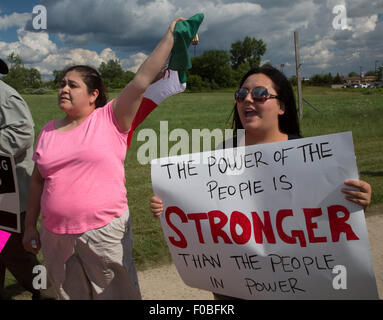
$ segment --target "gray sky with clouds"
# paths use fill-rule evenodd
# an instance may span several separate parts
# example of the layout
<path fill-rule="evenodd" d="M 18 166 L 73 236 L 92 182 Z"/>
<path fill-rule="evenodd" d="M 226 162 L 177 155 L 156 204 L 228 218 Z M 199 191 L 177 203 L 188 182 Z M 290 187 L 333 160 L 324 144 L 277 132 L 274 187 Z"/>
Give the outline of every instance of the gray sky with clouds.
<path fill-rule="evenodd" d="M 315 73 L 340 73 L 346 75 L 351 71 L 359 72 L 361 66 L 364 71 L 373 70 L 377 60 L 379 65 L 383 63 L 383 0 L 295 0 L 291 1 L 275 0 L 239 1 L 219 0 L 43 0 L 41 1 L 24 1 L 26 6 L 12 10 L 12 2 L 6 6 L 0 5 L 0 42 L 0 54 L 3 58 L 12 51 L 20 54 L 28 65 L 36 67 L 45 74 L 71 63 L 88 63 L 98 66 L 101 62 L 110 59 L 120 59 L 123 67 L 135 70 L 155 46 L 167 29 L 171 20 L 178 16 L 189 17 L 198 12 L 205 13 L 205 19 L 199 30 L 200 43 L 197 48 L 197 54 L 209 49 L 220 49 L 229 51 L 231 43 L 249 36 L 265 40 L 268 49 L 262 60 L 269 60 L 275 67 L 285 63 L 284 71 L 290 77 L 295 71 L 293 32 L 297 29 L 300 39 L 300 50 L 303 76 L 309 76 Z M 35 32 L 32 27 L 32 7 L 39 3 L 46 7 L 48 14 L 48 27 L 46 32 Z M 344 5 L 347 10 L 347 27 L 343 30 L 335 30 L 333 26 L 334 15 L 333 8 L 337 5 Z M 14 40 L 8 33 L 14 32 Z"/>

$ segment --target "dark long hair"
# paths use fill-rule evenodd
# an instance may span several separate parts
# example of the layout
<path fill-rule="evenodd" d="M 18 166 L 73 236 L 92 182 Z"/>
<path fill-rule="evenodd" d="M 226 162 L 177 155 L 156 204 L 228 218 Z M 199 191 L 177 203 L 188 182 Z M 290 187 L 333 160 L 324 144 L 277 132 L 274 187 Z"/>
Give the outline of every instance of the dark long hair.
<path fill-rule="evenodd" d="M 96 89 L 100 92 L 95 102 L 95 107 L 97 108 L 105 106 L 107 102 L 107 96 L 106 89 L 99 73 L 95 68 L 85 65 L 75 65 L 69 67 L 64 70 L 63 76 L 65 76 L 68 72 L 72 71 L 76 71 L 81 74 L 83 80 L 87 87 L 88 93 L 92 93 Z"/>
<path fill-rule="evenodd" d="M 261 66 L 250 70 L 242 79 L 240 84 L 240 88 L 249 76 L 256 74 L 263 74 L 269 77 L 273 81 L 273 86 L 277 93 L 279 102 L 284 109 L 284 114 L 278 116 L 279 129 L 282 133 L 300 136 L 300 130 L 297 110 L 295 98 L 292 86 L 284 74 L 277 69 L 271 66 Z M 244 129 L 239 116 L 236 102 L 233 111 L 232 127 L 234 130 L 234 135 L 236 135 L 236 129 Z"/>

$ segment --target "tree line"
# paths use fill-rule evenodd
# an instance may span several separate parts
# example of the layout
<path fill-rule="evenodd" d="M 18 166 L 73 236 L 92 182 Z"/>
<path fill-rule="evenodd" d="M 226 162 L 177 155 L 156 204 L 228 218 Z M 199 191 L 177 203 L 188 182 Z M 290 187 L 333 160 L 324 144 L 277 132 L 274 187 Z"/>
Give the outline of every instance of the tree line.
<path fill-rule="evenodd" d="M 303 81 L 304 86 L 305 85 L 316 86 L 329 86 L 333 84 L 342 84 L 346 81 L 344 81 L 344 77 L 340 75 L 337 73 L 334 77 L 331 73 L 321 74 L 315 74 L 310 77 L 310 79 Z M 376 76 L 377 81 L 382 78 L 383 65 L 377 69 L 377 72 L 373 71 L 369 71 L 364 74 L 365 78 L 367 76 Z M 297 85 L 297 80 L 296 76 L 291 76 L 290 81 L 293 85 Z M 350 72 L 347 77 L 360 77 L 360 75 L 355 72 Z"/>
<path fill-rule="evenodd" d="M 303 84 L 314 86 L 329 86 L 333 84 L 343 84 L 344 82 L 343 77 L 341 77 L 338 72 L 335 77 L 331 73 L 325 74 L 315 74 L 308 79 L 303 81 Z M 297 85 L 297 78 L 296 76 L 292 76 L 289 80 L 290 80 L 291 84 L 295 86 Z"/>
<path fill-rule="evenodd" d="M 243 40 L 239 40 L 231 44 L 231 48 L 229 52 L 222 50 L 210 50 L 204 51 L 202 55 L 191 58 L 192 64 L 192 68 L 187 71 L 187 90 L 192 91 L 197 91 L 214 90 L 224 88 L 234 88 L 238 86 L 241 79 L 249 69 L 260 65 L 262 56 L 264 55 L 267 49 L 266 43 L 262 39 L 258 40 L 247 36 Z M 9 64 L 10 70 L 8 75 L 2 77 L 1 79 L 22 93 L 35 93 L 39 94 L 44 93 L 59 87 L 64 70 L 54 70 L 52 80 L 46 81 L 42 81 L 40 72 L 34 68 L 26 68 L 20 56 L 13 53 L 7 57 Z M 107 62 L 102 62 L 98 69 L 108 89 L 115 89 L 124 87 L 127 83 L 133 79 L 135 72 L 123 70 L 119 60 L 110 60 Z M 334 77 L 331 73 L 326 74 L 314 74 L 308 81 L 304 81 L 304 84 L 319 86 L 327 86 L 333 84 L 340 84 L 344 82 L 343 77 L 337 73 Z M 294 75 L 289 80 L 293 85 L 297 85 L 297 80 Z M 381 79 L 383 66 L 378 68 L 378 79 Z M 376 74 L 373 70 L 365 75 Z M 348 76 L 357 75 L 354 71 Z"/>
<path fill-rule="evenodd" d="M 11 53 L 7 58 L 8 62 L 9 72 L 7 75 L 2 77 L 1 79 L 12 87 L 21 92 L 26 89 L 31 89 L 29 90 L 37 89 L 43 87 L 43 83 L 40 72 L 34 68 L 26 68 L 23 63 L 21 56 L 14 54 L 16 53 Z"/>

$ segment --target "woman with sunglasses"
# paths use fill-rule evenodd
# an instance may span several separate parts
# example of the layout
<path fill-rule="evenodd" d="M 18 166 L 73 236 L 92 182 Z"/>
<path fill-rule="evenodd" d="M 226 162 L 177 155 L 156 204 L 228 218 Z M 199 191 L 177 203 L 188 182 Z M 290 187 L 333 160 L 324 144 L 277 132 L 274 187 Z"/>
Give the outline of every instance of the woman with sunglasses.
<path fill-rule="evenodd" d="M 233 121 L 232 125 L 235 133 L 240 129 L 245 129 L 244 141 L 239 142 L 243 145 L 252 145 L 262 143 L 268 143 L 301 138 L 295 98 L 292 86 L 282 72 L 270 66 L 265 66 L 250 70 L 243 78 L 241 82 L 240 87 L 235 93 L 235 98 L 236 102 L 233 111 Z M 365 211 L 370 203 L 372 190 L 370 185 L 366 182 L 361 180 L 345 180 L 345 186 L 356 188 L 360 191 L 343 188 L 342 191 L 348 200 L 362 206 Z M 234 139 L 234 143 L 238 139 Z"/>
<path fill-rule="evenodd" d="M 301 138 L 296 105 L 293 89 L 286 77 L 278 70 L 270 66 L 263 66 L 251 70 L 244 76 L 240 84 L 240 88 L 235 93 L 235 104 L 233 110 L 233 117 L 232 126 L 234 130 L 234 137 L 232 141 L 225 141 L 220 147 L 223 148 L 231 146 L 237 147 L 237 139 L 236 132 L 240 129 L 245 129 L 245 135 L 239 139 L 238 146 L 259 144 L 283 141 Z M 371 187 L 367 182 L 360 180 L 345 180 L 345 185 L 350 187 L 357 188 L 357 191 L 346 188 L 341 189 L 348 200 L 362 206 L 366 211 L 371 199 Z M 159 217 L 163 210 L 162 201 L 155 196 L 151 198 L 151 209 L 153 216 Z M 233 298 L 221 295 L 214 294 L 215 299 L 233 299 Z"/>
<path fill-rule="evenodd" d="M 300 138 L 300 131 L 294 95 L 291 85 L 284 75 L 276 69 L 271 67 L 260 67 L 249 71 L 243 78 L 239 89 L 235 93 L 235 103 L 233 111 L 233 128 L 235 133 L 239 129 L 245 129 L 245 135 L 244 139 L 241 143 L 245 145 L 274 142 L 292 139 Z"/>

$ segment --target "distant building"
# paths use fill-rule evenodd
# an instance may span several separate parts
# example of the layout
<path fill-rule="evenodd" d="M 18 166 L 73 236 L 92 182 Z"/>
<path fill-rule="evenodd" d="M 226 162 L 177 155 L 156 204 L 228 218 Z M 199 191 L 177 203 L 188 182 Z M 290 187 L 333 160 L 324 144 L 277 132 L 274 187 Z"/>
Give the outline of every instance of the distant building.
<path fill-rule="evenodd" d="M 377 81 L 377 77 L 375 76 L 366 76 L 364 77 L 356 76 L 354 77 L 344 77 L 343 79 L 346 84 L 351 85 L 359 84 L 363 83 L 367 83 L 372 84 L 376 82 Z"/>

